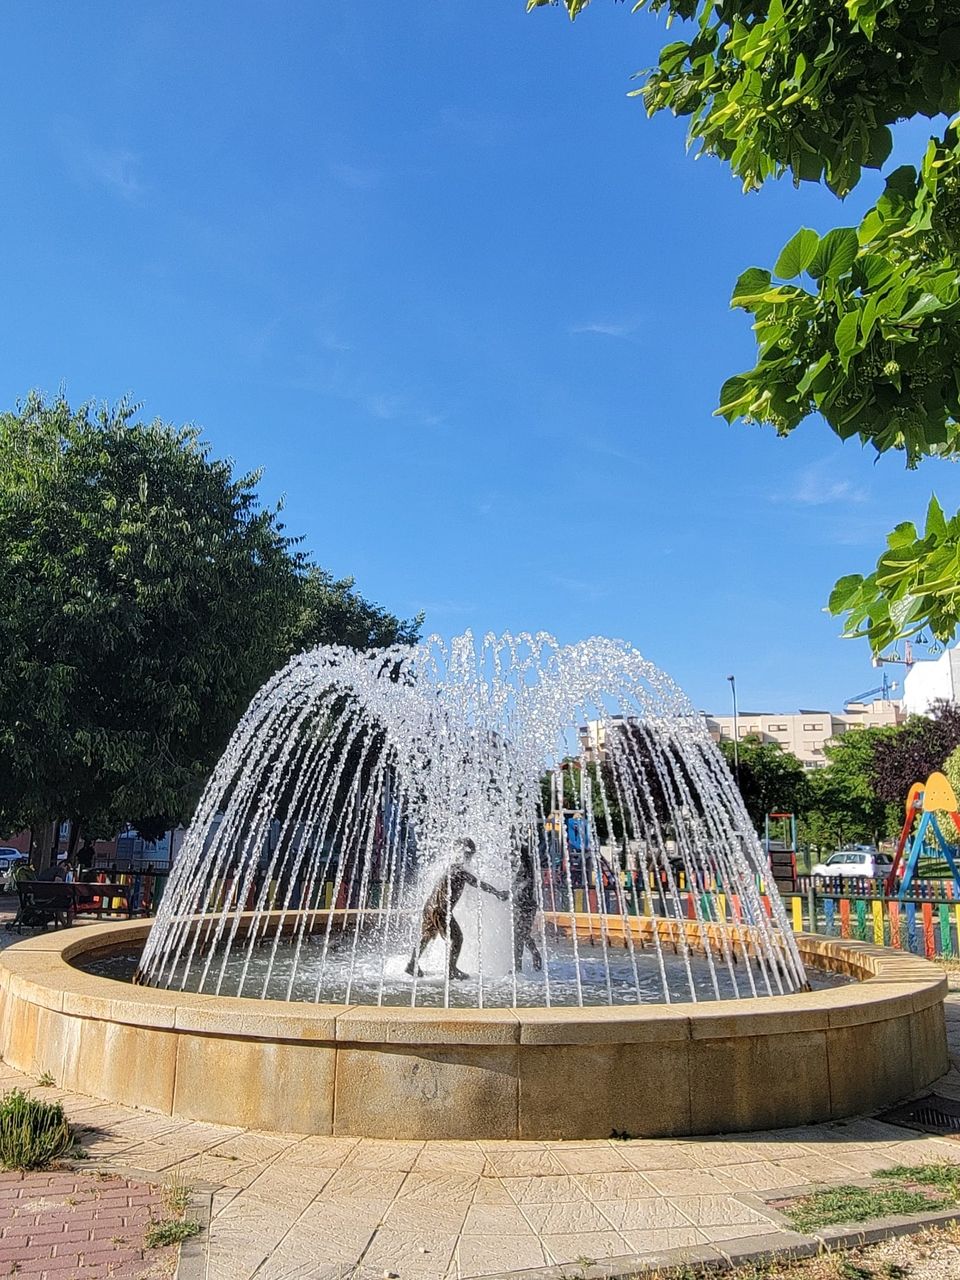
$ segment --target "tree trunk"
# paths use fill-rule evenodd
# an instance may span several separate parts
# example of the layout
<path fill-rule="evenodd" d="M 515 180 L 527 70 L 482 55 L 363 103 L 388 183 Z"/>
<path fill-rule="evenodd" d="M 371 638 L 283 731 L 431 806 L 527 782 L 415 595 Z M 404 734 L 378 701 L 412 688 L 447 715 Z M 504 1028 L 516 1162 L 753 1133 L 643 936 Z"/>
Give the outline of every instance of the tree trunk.
<path fill-rule="evenodd" d="M 60 820 L 56 819 L 51 823 L 45 824 L 40 830 L 39 835 L 36 839 L 36 854 L 34 865 L 38 872 L 51 865 L 54 859 L 53 851 L 58 842 Z"/>

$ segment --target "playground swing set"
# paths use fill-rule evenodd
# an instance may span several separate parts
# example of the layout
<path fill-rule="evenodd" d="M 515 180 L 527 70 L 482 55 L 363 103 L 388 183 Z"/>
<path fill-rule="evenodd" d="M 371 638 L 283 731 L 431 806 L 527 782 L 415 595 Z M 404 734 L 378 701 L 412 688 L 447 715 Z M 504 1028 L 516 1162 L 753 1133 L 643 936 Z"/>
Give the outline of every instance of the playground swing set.
<path fill-rule="evenodd" d="M 944 818 L 949 819 L 956 831 L 951 832 L 955 841 L 960 834 L 960 816 L 956 794 L 950 782 L 943 773 L 933 772 L 924 783 L 916 782 L 909 790 L 905 806 L 905 818 L 889 873 L 885 882 L 885 890 L 888 896 L 894 896 L 898 871 L 903 863 L 903 871 L 897 896 L 900 901 L 904 900 L 916 876 L 921 856 L 928 856 L 932 845 L 948 866 L 952 875 L 956 892 L 960 897 L 960 870 L 957 863 L 958 848 L 945 838 L 941 823 Z"/>

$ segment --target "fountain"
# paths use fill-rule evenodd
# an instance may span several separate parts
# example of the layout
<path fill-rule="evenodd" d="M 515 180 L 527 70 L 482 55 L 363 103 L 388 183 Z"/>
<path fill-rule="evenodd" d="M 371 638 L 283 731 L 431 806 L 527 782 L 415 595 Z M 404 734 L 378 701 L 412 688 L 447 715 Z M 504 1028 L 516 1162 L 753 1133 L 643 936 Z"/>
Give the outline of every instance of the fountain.
<path fill-rule="evenodd" d="M 492 1006 L 622 1003 L 785 994 L 805 986 L 805 972 L 777 896 L 763 893 L 764 857 L 728 771 L 691 704 L 661 672 L 628 646 L 599 638 L 563 648 L 548 636 L 488 637 L 478 646 L 469 633 L 446 646 L 437 638 L 418 648 L 365 653 L 325 646 L 294 658 L 256 697 L 208 784 L 141 960 L 138 980 L 153 985 L 218 994 L 324 1001 Z M 445 905 L 433 928 L 435 939 L 407 982 L 403 963 L 419 943 L 422 906 L 439 881 Z M 464 873 L 455 849 L 469 840 L 475 872 L 453 912 L 445 885 Z M 650 952 L 627 923 L 637 917 L 690 923 L 667 941 L 657 928 L 649 932 Z M 443 939 L 464 934 L 464 961 L 472 971 L 466 987 L 450 971 Z M 527 866 L 529 909 L 521 913 L 516 895 L 522 850 Z M 529 976 L 517 960 L 528 940 L 544 964 Z"/>
<path fill-rule="evenodd" d="M 363 653 L 327 646 L 297 656 L 256 695 L 208 782 L 153 924 L 110 924 L 15 945 L 0 956 L 0 1047 L 13 1065 L 50 1070 L 63 1085 L 193 1118 L 306 1132 L 420 1137 L 583 1137 L 733 1130 L 843 1115 L 911 1092 L 946 1070 L 942 977 L 923 962 L 863 944 L 794 936 L 740 796 L 699 715 L 672 681 L 628 645 L 599 638 L 564 647 L 547 635 L 474 638 Z"/>

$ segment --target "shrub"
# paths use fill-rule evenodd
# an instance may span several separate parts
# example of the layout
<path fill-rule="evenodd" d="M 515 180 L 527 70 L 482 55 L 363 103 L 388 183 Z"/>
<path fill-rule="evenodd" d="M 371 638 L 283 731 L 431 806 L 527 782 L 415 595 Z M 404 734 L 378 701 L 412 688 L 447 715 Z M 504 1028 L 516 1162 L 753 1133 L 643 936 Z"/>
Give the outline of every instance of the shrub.
<path fill-rule="evenodd" d="M 43 1169 L 69 1152 L 73 1146 L 74 1139 L 61 1104 L 44 1101 L 29 1096 L 18 1088 L 4 1094 L 0 1100 L 0 1166 L 6 1169 L 27 1170 Z"/>

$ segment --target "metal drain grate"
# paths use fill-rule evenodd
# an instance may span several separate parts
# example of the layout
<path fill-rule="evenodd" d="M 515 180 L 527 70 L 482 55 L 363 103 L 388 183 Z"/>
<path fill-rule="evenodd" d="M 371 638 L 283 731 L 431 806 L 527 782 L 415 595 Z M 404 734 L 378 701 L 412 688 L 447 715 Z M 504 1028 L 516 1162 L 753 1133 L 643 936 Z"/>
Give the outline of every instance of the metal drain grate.
<path fill-rule="evenodd" d="M 922 1098 L 893 1109 L 876 1117 L 881 1121 L 943 1136 L 960 1137 L 960 1102 L 935 1094 L 930 1094 Z"/>

